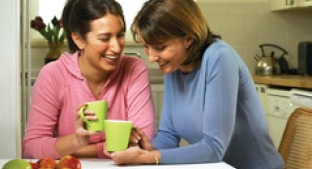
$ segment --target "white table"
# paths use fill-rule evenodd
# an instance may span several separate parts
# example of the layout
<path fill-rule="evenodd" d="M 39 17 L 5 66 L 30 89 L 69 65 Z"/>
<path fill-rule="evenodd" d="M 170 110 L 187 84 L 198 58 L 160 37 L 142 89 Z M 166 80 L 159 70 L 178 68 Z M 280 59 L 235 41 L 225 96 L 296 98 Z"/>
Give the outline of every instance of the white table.
<path fill-rule="evenodd" d="M 80 159 L 82 165 L 82 169 L 103 169 L 118 168 L 137 169 L 148 169 L 152 168 L 167 169 L 188 169 L 192 168 L 201 169 L 234 169 L 234 168 L 227 164 L 223 162 L 217 163 L 194 164 L 168 165 L 139 165 L 123 166 L 119 166 L 114 164 L 112 160 L 106 159 Z M 0 166 L 2 169 L 2 166 L 10 159 L 0 159 Z M 38 161 L 36 160 L 30 160 L 33 161 Z"/>

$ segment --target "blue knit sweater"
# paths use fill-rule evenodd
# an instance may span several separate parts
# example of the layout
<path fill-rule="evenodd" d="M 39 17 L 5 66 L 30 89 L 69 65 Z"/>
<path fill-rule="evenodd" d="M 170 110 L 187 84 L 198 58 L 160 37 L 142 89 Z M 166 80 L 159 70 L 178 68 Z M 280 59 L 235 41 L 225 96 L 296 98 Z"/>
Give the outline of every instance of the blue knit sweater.
<path fill-rule="evenodd" d="M 202 163 L 223 161 L 239 169 L 281 169 L 285 167 L 281 157 L 274 146 L 269 136 L 264 113 L 252 79 L 248 69 L 238 54 L 227 44 L 221 40 L 217 40 L 212 44 L 206 50 L 200 67 L 189 74 L 185 75 L 179 70 L 165 76 L 164 101 L 158 133 L 152 141 L 154 147 L 161 151 L 160 163 Z M 190 143 L 190 145 L 179 148 L 179 142 L 182 137 Z"/>

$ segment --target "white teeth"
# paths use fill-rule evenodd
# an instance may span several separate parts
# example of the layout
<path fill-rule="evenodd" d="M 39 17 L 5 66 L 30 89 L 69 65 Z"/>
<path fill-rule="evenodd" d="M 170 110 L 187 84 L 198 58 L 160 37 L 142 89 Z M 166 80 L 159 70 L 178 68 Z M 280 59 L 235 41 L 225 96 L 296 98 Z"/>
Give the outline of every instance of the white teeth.
<path fill-rule="evenodd" d="M 117 59 L 117 56 L 105 56 L 106 58 L 113 59 Z"/>
<path fill-rule="evenodd" d="M 168 62 L 159 62 L 158 65 L 161 66 L 167 63 Z"/>

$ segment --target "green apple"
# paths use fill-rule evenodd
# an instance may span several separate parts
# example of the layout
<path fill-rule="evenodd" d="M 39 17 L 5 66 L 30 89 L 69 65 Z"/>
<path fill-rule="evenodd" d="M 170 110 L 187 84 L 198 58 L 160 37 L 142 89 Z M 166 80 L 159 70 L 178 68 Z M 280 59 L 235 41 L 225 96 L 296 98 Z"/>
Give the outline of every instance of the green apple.
<path fill-rule="evenodd" d="M 29 162 L 26 161 L 22 159 L 13 159 L 11 160 L 10 160 L 4 164 L 5 165 L 1 168 L 4 169 L 32 169 L 32 168 Z"/>

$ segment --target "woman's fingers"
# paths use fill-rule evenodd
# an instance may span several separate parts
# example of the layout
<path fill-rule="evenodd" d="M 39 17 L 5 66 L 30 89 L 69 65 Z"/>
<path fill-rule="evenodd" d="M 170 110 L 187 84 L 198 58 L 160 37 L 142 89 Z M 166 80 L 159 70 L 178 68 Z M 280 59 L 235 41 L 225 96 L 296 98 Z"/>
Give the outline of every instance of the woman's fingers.
<path fill-rule="evenodd" d="M 141 138 L 140 143 L 140 147 L 145 150 L 149 150 L 149 151 L 154 149 L 153 145 L 151 144 L 150 140 L 145 134 L 142 130 L 139 129 L 137 130 Z"/>
<path fill-rule="evenodd" d="M 81 116 L 77 115 L 76 122 L 76 129 L 78 129 L 84 126 L 84 122 L 83 121 L 80 117 Z"/>
<path fill-rule="evenodd" d="M 142 130 L 137 127 L 131 131 L 131 134 L 129 142 L 129 147 L 133 147 L 137 146 L 145 150 L 152 150 L 153 148 L 152 144 L 151 144 L 149 139 Z"/>
<path fill-rule="evenodd" d="M 140 143 L 141 138 L 140 134 L 137 132 L 137 128 L 136 127 L 132 127 L 134 128 L 132 129 L 129 141 L 129 147 L 130 145 L 133 146 L 139 146 L 139 141 Z"/>
<path fill-rule="evenodd" d="M 87 110 L 87 108 L 84 112 L 85 117 L 89 120 L 92 121 L 97 120 L 97 117 L 96 117 L 94 112 L 91 110 Z"/>

